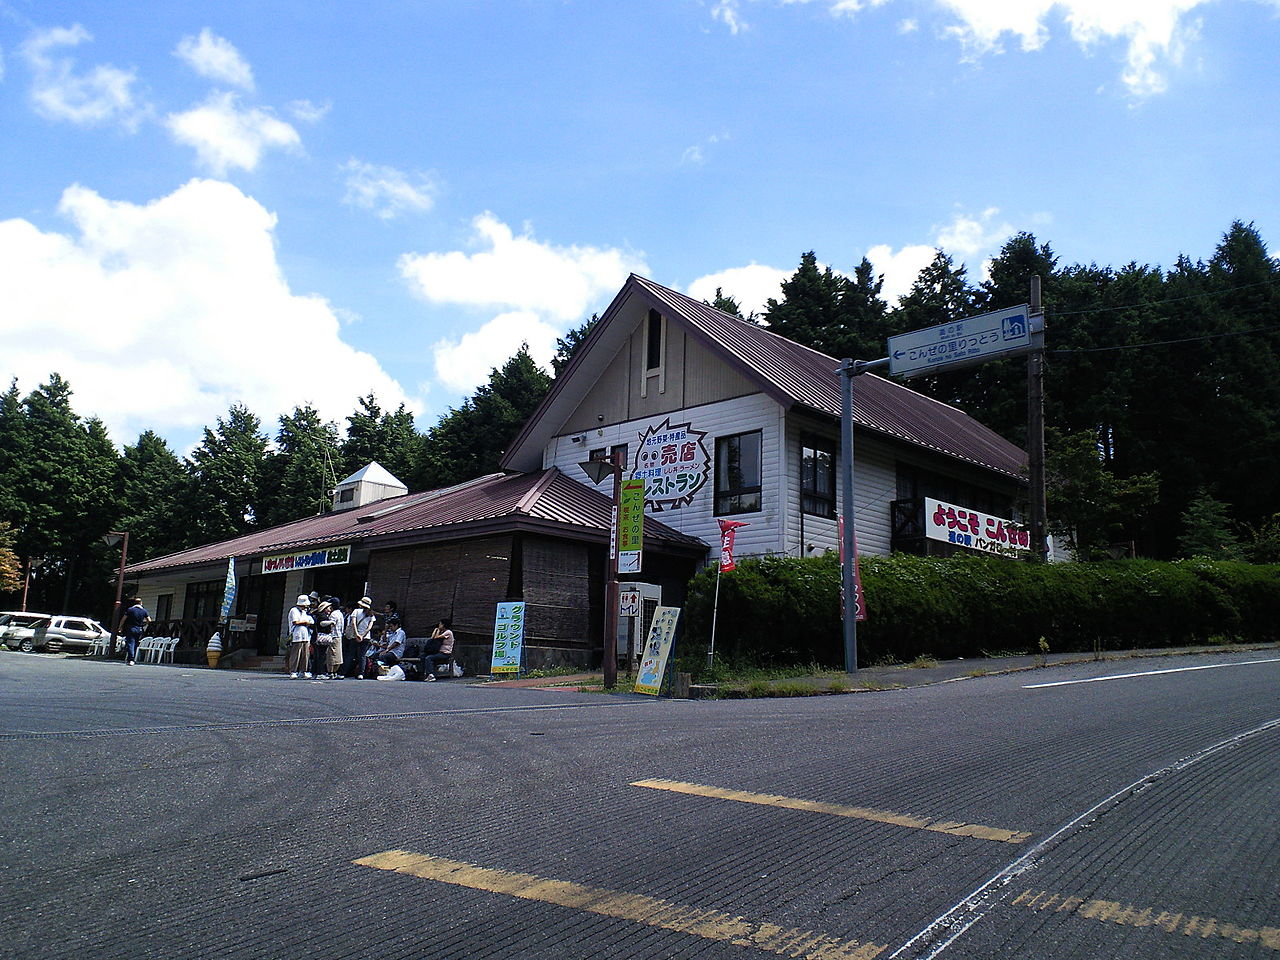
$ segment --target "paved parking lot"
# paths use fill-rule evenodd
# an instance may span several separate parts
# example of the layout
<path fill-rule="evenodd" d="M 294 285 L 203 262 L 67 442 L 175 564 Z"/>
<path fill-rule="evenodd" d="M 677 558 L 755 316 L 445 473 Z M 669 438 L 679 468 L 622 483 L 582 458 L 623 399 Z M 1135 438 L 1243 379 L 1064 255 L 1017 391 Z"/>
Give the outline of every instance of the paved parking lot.
<path fill-rule="evenodd" d="M 0 716 L 7 822 L 0 865 L 12 921 L 0 955 L 19 957 L 763 957 L 1280 957 L 1280 832 L 1274 814 L 1280 795 L 1280 652 L 1073 665 L 904 690 L 793 700 L 687 702 L 445 683 L 309 683 L 272 676 L 0 654 Z"/>

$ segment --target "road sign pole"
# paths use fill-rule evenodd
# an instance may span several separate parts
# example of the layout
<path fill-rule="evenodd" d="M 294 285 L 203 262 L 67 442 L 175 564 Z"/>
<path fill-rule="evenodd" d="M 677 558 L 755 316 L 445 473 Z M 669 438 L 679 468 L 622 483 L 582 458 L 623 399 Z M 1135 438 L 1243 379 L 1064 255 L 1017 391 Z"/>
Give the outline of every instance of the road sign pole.
<path fill-rule="evenodd" d="M 841 567 L 843 604 L 843 631 L 846 673 L 852 674 L 857 672 L 857 646 L 856 593 L 854 573 L 855 555 L 854 441 L 853 434 L 853 381 L 856 365 L 853 359 L 844 359 L 839 369 L 841 380 L 842 408 L 841 457 L 842 509 L 844 520 L 842 527 L 842 563 Z"/>
<path fill-rule="evenodd" d="M 1029 474 L 1030 520 L 1032 543 L 1032 558 L 1037 562 L 1048 562 L 1044 426 L 1044 342 L 1042 333 L 1038 348 L 1028 353 L 1027 368 L 1028 377 L 1027 442 Z M 1031 279 L 1031 297 L 1029 318 L 1035 318 L 1043 330 L 1043 308 L 1041 300 L 1041 278 L 1035 275 Z"/>

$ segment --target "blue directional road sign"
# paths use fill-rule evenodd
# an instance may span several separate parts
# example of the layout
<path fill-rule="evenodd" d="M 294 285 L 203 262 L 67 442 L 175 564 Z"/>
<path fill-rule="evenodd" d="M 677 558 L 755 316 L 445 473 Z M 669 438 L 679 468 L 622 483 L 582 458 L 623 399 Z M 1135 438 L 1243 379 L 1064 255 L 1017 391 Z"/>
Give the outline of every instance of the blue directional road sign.
<path fill-rule="evenodd" d="M 968 366 L 994 359 L 1028 353 L 1043 346 L 1043 319 L 1041 315 L 1031 315 L 1029 305 L 1025 304 L 953 322 L 913 331 L 888 339 L 889 369 L 892 375 L 910 377 Z"/>

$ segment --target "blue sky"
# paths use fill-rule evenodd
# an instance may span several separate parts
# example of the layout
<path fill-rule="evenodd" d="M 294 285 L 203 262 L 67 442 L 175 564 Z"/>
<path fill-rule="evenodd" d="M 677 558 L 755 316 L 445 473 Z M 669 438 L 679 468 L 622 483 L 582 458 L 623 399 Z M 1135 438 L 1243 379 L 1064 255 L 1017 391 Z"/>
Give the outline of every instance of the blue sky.
<path fill-rule="evenodd" d="M 267 422 L 305 401 L 339 422 L 370 389 L 386 407 L 408 402 L 425 430 L 525 342 L 544 363 L 557 337 L 606 305 L 631 270 L 708 299 L 717 285 L 757 309 L 807 251 L 847 272 L 866 254 L 886 277 L 886 293 L 902 293 L 939 245 L 981 279 L 984 262 L 1018 229 L 1050 242 L 1064 262 L 1171 264 L 1179 254 L 1205 259 L 1234 218 L 1253 222 L 1270 242 L 1280 228 L 1278 80 L 1280 0 L 658 0 L 643 4 L 595 0 L 369 0 L 357 5 L 275 0 L 149 3 L 0 0 L 0 371 L 27 391 L 56 370 L 71 380 L 79 413 L 100 415 L 121 444 L 152 428 L 185 453 L 202 427 L 241 401 Z"/>

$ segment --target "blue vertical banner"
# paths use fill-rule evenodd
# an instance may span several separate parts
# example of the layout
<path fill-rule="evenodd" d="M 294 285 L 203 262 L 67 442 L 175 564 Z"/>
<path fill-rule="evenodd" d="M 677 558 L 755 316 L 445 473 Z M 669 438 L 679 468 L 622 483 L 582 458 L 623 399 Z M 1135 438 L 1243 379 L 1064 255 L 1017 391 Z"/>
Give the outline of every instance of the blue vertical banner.
<path fill-rule="evenodd" d="M 497 604 L 491 665 L 491 675 L 512 673 L 518 675 L 521 671 L 523 646 L 525 603 L 521 602 L 505 602 Z"/>
<path fill-rule="evenodd" d="M 237 582 L 235 572 L 235 558 L 231 557 L 228 561 L 228 566 L 225 580 L 223 597 L 219 620 L 225 621 L 229 618 L 234 609 L 237 590 Z"/>

